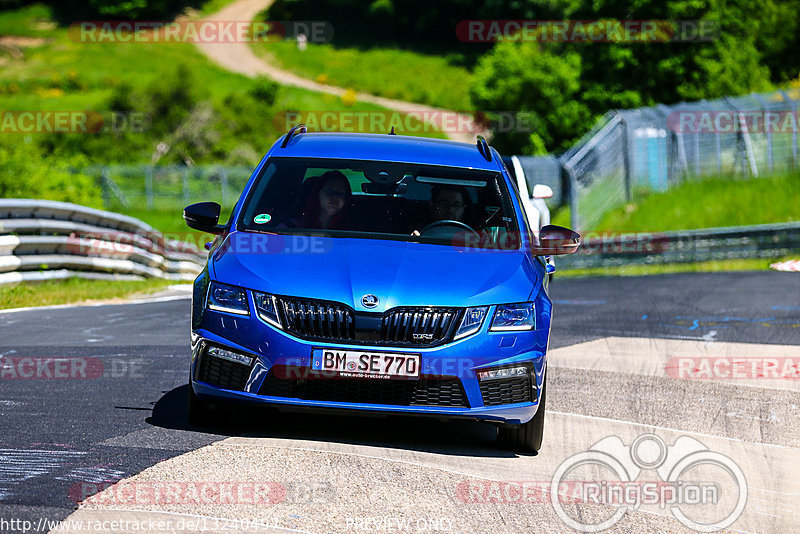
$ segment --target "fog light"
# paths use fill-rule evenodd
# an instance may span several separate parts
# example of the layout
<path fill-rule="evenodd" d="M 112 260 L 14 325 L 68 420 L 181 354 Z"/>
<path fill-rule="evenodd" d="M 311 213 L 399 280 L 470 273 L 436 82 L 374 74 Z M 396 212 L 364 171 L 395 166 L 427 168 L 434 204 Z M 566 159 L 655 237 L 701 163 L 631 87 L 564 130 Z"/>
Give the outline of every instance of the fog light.
<path fill-rule="evenodd" d="M 250 366 L 253 360 L 251 357 L 214 346 L 210 346 L 206 352 L 208 355 L 229 361 L 246 365 L 246 366 Z"/>
<path fill-rule="evenodd" d="M 511 378 L 518 377 L 526 377 L 528 373 L 528 369 L 524 366 L 519 367 L 503 368 L 486 370 L 477 372 L 478 379 L 481 381 L 487 380 Z"/>

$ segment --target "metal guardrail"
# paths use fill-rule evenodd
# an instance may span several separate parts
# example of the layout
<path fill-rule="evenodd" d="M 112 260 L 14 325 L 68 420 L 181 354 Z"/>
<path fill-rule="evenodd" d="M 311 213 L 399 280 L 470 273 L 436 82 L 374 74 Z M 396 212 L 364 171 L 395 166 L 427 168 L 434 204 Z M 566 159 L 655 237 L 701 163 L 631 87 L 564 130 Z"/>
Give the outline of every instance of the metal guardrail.
<path fill-rule="evenodd" d="M 654 233 L 640 233 L 597 235 L 588 234 L 575 254 L 558 258 L 557 263 L 559 270 L 617 266 L 699 262 L 715 260 L 782 257 L 800 251 L 800 223 L 785 223 L 748 226 Z"/>
<path fill-rule="evenodd" d="M 60 279 L 72 276 L 95 279 L 126 279 L 161 278 L 175 280 L 191 280 L 202 270 L 206 255 L 194 246 L 164 239 L 158 231 L 140 220 L 128 216 L 62 202 L 30 199 L 0 199 L 0 284 L 32 280 Z"/>
<path fill-rule="evenodd" d="M 207 255 L 195 247 L 184 243 L 166 241 L 154 228 L 132 217 L 56 201 L 0 199 L 0 285 L 15 282 L 77 277 L 95 279 L 138 280 L 149 277 L 191 281 L 203 267 Z M 584 236 L 583 243 L 576 254 L 557 258 L 558 270 L 635 265 L 682 263 L 741 258 L 777 258 L 800 251 L 800 222 L 658 233 L 590 234 Z"/>

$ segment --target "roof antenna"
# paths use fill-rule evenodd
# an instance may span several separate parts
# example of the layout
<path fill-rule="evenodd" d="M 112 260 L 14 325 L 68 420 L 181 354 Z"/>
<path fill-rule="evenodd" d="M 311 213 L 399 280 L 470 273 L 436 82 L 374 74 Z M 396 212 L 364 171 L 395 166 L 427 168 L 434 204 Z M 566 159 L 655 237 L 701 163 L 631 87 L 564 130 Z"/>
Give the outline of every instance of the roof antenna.
<path fill-rule="evenodd" d="M 396 135 L 394 131 L 394 127 L 392 125 L 389 135 Z"/>

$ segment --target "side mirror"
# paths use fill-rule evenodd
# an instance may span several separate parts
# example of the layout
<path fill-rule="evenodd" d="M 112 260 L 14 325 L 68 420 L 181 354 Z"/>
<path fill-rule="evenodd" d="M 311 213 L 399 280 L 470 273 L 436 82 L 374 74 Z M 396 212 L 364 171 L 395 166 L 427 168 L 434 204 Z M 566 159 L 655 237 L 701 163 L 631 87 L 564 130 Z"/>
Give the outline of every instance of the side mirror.
<path fill-rule="evenodd" d="M 186 223 L 190 228 L 204 232 L 219 235 L 224 232 L 225 227 L 218 224 L 221 208 L 219 204 L 212 202 L 203 202 L 187 206 L 183 211 L 183 216 Z"/>
<path fill-rule="evenodd" d="M 570 229 L 554 225 L 546 225 L 541 228 L 539 235 L 539 243 L 533 249 L 533 254 L 537 256 L 544 255 L 563 255 L 575 253 L 580 244 L 580 234 Z"/>
<path fill-rule="evenodd" d="M 536 184 L 533 189 L 532 198 L 539 199 L 550 198 L 554 195 L 551 187 L 543 184 Z"/>

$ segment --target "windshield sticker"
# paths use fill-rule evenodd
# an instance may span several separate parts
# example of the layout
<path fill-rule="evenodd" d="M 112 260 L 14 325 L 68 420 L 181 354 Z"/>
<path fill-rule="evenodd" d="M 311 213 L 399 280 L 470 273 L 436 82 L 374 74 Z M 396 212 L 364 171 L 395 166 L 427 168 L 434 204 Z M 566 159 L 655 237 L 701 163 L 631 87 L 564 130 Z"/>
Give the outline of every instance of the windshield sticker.
<path fill-rule="evenodd" d="M 256 216 L 255 215 L 254 222 L 257 224 L 264 224 L 268 223 L 271 219 L 271 215 L 267 214 L 260 214 Z"/>

